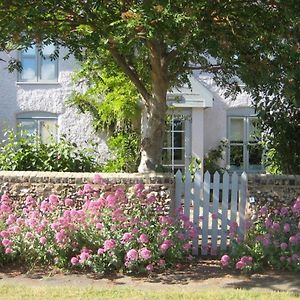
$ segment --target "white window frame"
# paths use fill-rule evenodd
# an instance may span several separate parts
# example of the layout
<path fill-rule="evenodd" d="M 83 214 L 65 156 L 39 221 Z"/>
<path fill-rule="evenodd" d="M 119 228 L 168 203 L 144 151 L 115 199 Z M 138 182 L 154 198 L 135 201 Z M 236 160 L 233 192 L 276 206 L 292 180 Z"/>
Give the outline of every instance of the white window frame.
<path fill-rule="evenodd" d="M 171 143 L 169 146 L 164 146 L 163 151 L 168 150 L 166 151 L 171 151 L 171 161 L 168 163 L 163 163 L 163 167 L 168 168 L 170 172 L 175 173 L 179 169 L 184 173 L 188 168 L 190 163 L 191 155 L 191 121 L 192 117 L 191 110 L 186 109 L 184 110 L 171 110 L 168 112 L 168 116 L 171 117 L 171 129 L 166 128 L 165 134 L 167 139 L 167 135 L 170 135 Z M 183 143 L 182 147 L 175 147 L 174 143 L 175 139 L 175 133 L 183 134 Z M 182 118 L 183 123 L 184 121 L 184 126 L 182 130 L 176 130 L 174 127 L 174 120 L 179 119 L 177 118 Z M 178 150 L 183 151 L 182 163 L 175 160 L 175 151 Z"/>
<path fill-rule="evenodd" d="M 29 79 L 27 80 L 23 78 L 22 79 L 22 74 L 23 70 L 18 73 L 18 82 L 25 83 L 56 83 L 58 82 L 59 70 L 58 72 L 59 65 L 58 67 L 59 59 L 57 58 L 52 60 L 53 63 L 55 67 L 55 78 L 52 80 L 46 80 L 41 78 L 42 74 L 41 67 L 42 69 L 42 63 L 41 63 L 44 58 L 51 58 L 49 57 L 51 56 L 47 55 L 42 56 L 40 48 L 43 46 L 34 44 L 32 46 L 35 50 L 35 54 L 33 55 L 27 55 L 32 57 L 35 59 L 36 67 L 35 73 L 36 75 L 36 79 L 34 80 Z M 24 53 L 26 55 L 22 49 L 18 54 L 19 59 L 22 64 L 23 64 L 23 57 Z"/>
<path fill-rule="evenodd" d="M 250 108 L 237 108 L 228 111 L 227 118 L 227 136 L 228 140 L 227 155 L 227 159 L 226 157 L 228 169 L 231 171 L 241 172 L 245 171 L 249 173 L 254 173 L 263 172 L 265 167 L 261 164 L 259 168 L 250 168 L 249 158 L 250 158 L 248 146 L 258 144 L 250 140 L 250 121 L 257 118 L 254 109 Z M 233 142 L 230 141 L 230 123 L 232 119 L 238 119 L 243 120 L 243 143 Z M 242 146 L 243 148 L 243 166 L 240 168 L 230 164 L 231 145 Z"/>
<path fill-rule="evenodd" d="M 59 138 L 58 131 L 58 118 L 57 114 L 46 112 L 22 112 L 24 113 L 19 113 L 16 118 L 17 124 L 17 130 L 22 130 L 22 121 L 35 121 L 36 123 L 36 133 L 37 135 L 40 139 L 42 142 L 41 130 L 42 122 L 51 120 L 55 121 L 56 129 L 56 133 L 54 138 L 54 142 L 57 142 Z"/>

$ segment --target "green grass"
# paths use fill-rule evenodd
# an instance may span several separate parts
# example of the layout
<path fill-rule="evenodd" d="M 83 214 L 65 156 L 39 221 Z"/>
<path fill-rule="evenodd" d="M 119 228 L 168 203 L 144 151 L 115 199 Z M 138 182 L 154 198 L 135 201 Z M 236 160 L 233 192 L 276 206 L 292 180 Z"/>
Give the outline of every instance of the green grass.
<path fill-rule="evenodd" d="M 283 300 L 300 299 L 300 294 L 296 294 L 285 292 L 267 292 L 263 291 L 229 290 L 225 289 L 214 291 L 208 291 L 206 290 L 194 292 L 174 291 L 168 291 L 164 290 L 160 291 L 141 290 L 119 287 L 108 289 L 102 289 L 94 287 L 83 288 L 71 287 L 29 287 L 18 285 L 2 285 L 0 288 L 0 299 L 6 300 L 19 299 L 25 300 L 29 299 L 40 300 L 52 300 L 82 299 L 86 300 L 93 299 L 99 299 L 103 300 L 107 299 L 112 300 L 131 299 L 135 300 L 150 299 L 164 300 L 165 299 L 175 300 L 179 299 L 198 300 L 204 299 L 211 300 L 237 300 L 241 299 L 249 300 L 253 299 L 257 300 L 278 300 Z"/>

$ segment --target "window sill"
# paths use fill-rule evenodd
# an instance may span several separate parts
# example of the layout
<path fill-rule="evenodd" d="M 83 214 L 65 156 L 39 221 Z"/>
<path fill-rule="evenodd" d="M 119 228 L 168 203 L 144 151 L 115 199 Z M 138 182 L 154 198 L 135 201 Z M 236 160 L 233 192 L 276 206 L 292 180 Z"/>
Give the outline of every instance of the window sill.
<path fill-rule="evenodd" d="M 18 81 L 17 80 L 16 85 L 52 85 L 56 86 L 54 85 L 60 85 L 58 86 L 62 85 L 58 82 L 23 82 Z"/>

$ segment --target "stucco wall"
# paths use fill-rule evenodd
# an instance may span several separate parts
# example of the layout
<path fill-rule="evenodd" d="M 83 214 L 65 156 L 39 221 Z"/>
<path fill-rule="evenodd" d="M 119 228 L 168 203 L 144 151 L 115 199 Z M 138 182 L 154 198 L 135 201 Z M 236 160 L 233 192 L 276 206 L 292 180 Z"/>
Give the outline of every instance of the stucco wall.
<path fill-rule="evenodd" d="M 0 132 L 5 128 L 16 128 L 16 117 L 18 113 L 25 112 L 34 112 L 41 111 L 54 113 L 58 115 L 58 131 L 59 135 L 65 134 L 69 137 L 71 141 L 76 143 L 80 146 L 86 146 L 86 142 L 92 141 L 99 143 L 98 151 L 99 160 L 102 161 L 108 157 L 108 150 L 106 145 L 104 136 L 96 135 L 91 126 L 91 119 L 89 115 L 79 114 L 75 108 L 68 107 L 65 103 L 74 88 L 71 81 L 72 71 L 79 67 L 78 63 L 72 57 L 65 61 L 62 57 L 66 54 L 66 49 L 61 49 L 58 69 L 59 73 L 58 82 L 49 84 L 37 83 L 21 83 L 17 82 L 18 77 L 17 72 L 9 73 L 5 68 L 6 64 L 0 63 Z M 1 57 L 5 56 L 9 56 L 1 54 Z"/>

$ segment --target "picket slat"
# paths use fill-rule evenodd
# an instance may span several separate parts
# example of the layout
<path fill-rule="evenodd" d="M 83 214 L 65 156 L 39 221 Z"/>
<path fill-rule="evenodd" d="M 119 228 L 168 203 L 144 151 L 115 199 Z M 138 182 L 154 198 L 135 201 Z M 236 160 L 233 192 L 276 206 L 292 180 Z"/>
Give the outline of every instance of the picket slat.
<path fill-rule="evenodd" d="M 231 212 L 230 219 L 231 223 L 234 222 L 236 222 L 237 216 L 237 208 L 238 184 L 238 176 L 236 172 L 234 172 L 232 176 L 232 181 L 231 198 Z"/>
<path fill-rule="evenodd" d="M 202 226 L 202 244 L 201 251 L 202 255 L 207 255 L 208 251 L 208 229 L 209 211 L 210 191 L 210 173 L 207 171 L 204 176 L 204 192 L 203 207 Z"/>
<path fill-rule="evenodd" d="M 219 196 L 219 192 L 220 176 L 218 172 L 214 172 L 213 183 L 213 204 L 212 206 L 213 208 L 211 216 L 212 220 L 212 228 L 211 247 L 211 255 L 217 255 L 217 249 L 218 229 L 218 214 Z"/>
<path fill-rule="evenodd" d="M 198 255 L 199 251 L 199 221 L 200 205 L 200 201 L 201 193 L 200 195 L 201 190 L 202 178 L 200 170 L 197 170 L 195 174 L 194 185 L 194 199 L 193 197 L 194 202 L 193 209 L 194 209 L 193 214 L 193 225 L 196 232 L 195 236 L 193 239 L 193 249 L 192 251 L 193 255 Z"/>
<path fill-rule="evenodd" d="M 243 172 L 241 176 L 240 194 L 239 211 L 239 235 L 240 239 L 243 239 L 244 238 L 245 228 L 245 219 L 246 201 L 247 182 L 247 176 L 245 172 Z"/>
<path fill-rule="evenodd" d="M 229 183 L 229 175 L 226 171 L 223 175 L 223 180 L 222 199 L 222 213 L 221 232 L 221 250 L 225 250 L 227 246 L 227 233 L 228 221 L 227 223 L 228 215 L 228 203 Z"/>
<path fill-rule="evenodd" d="M 181 207 L 182 201 L 182 193 L 183 185 L 182 178 L 182 174 L 180 170 L 178 170 L 175 175 L 175 211 L 177 219 L 178 217 L 178 212 Z"/>
<path fill-rule="evenodd" d="M 191 176 L 190 171 L 187 171 L 185 175 L 185 179 L 184 194 L 185 195 L 184 202 L 184 215 L 189 219 L 190 219 L 190 215 L 191 201 L 192 196 L 191 185 Z"/>

